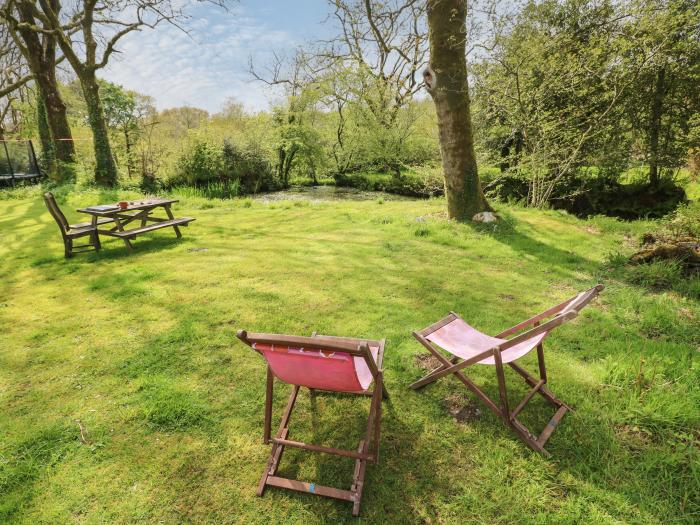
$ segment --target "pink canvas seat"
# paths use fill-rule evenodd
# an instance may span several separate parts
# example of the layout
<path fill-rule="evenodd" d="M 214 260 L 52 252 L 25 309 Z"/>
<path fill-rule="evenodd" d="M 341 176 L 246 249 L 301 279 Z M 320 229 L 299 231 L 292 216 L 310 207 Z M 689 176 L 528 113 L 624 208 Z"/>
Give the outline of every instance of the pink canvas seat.
<path fill-rule="evenodd" d="M 264 443 L 272 443 L 272 450 L 258 487 L 258 495 L 262 496 L 267 486 L 274 486 L 352 502 L 354 517 L 359 514 L 367 462 L 378 463 L 382 401 L 388 395 L 384 386 L 382 369 L 385 341 L 327 336 L 304 337 L 275 334 L 251 333 L 242 330 L 237 333 L 239 339 L 262 355 L 267 363 L 267 380 L 264 428 Z M 290 440 L 288 424 L 300 387 L 307 387 L 314 396 L 317 391 L 327 391 L 371 396 L 372 400 L 364 439 L 355 450 L 347 450 Z M 317 452 L 355 458 L 355 467 L 352 484 L 349 490 L 309 483 L 278 476 L 277 472 L 283 449 L 288 446 Z M 271 426 L 274 378 L 292 385 L 292 391 L 276 435 L 272 437 Z"/>
<path fill-rule="evenodd" d="M 464 360 L 470 359 L 490 349 L 506 343 L 508 339 L 501 339 L 483 334 L 466 323 L 463 319 L 456 317 L 455 319 L 427 336 L 425 338 L 452 354 Z M 502 363 L 508 363 L 518 359 L 537 347 L 548 334 L 548 332 L 544 332 L 515 345 L 502 352 Z M 492 355 L 476 362 L 476 364 L 495 365 L 495 357 Z"/>
<path fill-rule="evenodd" d="M 345 352 L 329 349 L 318 349 L 276 344 L 253 343 L 252 348 L 260 352 L 266 360 L 277 378 L 287 383 L 315 389 L 349 393 L 366 391 L 370 386 L 373 380 L 372 374 L 363 357 L 353 356 Z M 379 345 L 368 345 L 373 361 L 377 361 Z"/>
<path fill-rule="evenodd" d="M 545 386 L 547 379 L 544 357 L 543 341 L 552 330 L 578 315 L 580 311 L 602 291 L 603 285 L 597 285 L 545 311 L 494 336 L 487 335 L 473 328 L 454 312 L 424 329 L 413 333 L 417 340 L 423 344 L 440 363 L 438 367 L 411 385 L 412 390 L 419 389 L 447 375 L 453 375 L 463 383 L 512 428 L 526 444 L 535 450 L 547 454 L 544 446 L 561 419 L 569 409 L 568 405 L 556 398 Z M 539 437 L 535 437 L 516 417 L 535 395 L 539 394 L 558 409 Z M 463 370 L 474 364 L 495 365 L 499 389 L 500 406 L 464 374 Z M 509 408 L 504 372 L 504 363 L 524 378 L 531 389 L 511 412 Z M 514 362 L 537 348 L 540 379 L 535 379 Z M 450 353 L 452 357 L 448 359 L 439 352 L 436 346 Z"/>

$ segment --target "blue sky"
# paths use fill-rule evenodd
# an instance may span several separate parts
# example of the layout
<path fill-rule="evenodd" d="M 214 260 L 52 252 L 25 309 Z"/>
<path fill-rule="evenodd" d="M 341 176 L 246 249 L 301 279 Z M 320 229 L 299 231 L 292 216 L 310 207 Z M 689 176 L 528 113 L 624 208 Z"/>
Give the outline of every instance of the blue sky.
<path fill-rule="evenodd" d="M 251 110 L 265 109 L 276 95 L 274 91 L 251 79 L 248 70 L 248 60 L 251 54 L 257 64 L 264 65 L 273 51 L 289 52 L 306 42 L 330 36 L 331 29 L 325 20 L 329 9 L 325 0 L 242 0 L 227 13 L 207 4 L 195 5 L 188 10 L 191 17 L 185 24 L 190 31 L 189 36 L 172 26 L 167 25 L 127 35 L 118 47 L 119 52 L 101 75 L 106 79 L 155 98 L 158 109 L 186 105 L 192 105 L 216 112 L 227 98 L 232 97 Z"/>

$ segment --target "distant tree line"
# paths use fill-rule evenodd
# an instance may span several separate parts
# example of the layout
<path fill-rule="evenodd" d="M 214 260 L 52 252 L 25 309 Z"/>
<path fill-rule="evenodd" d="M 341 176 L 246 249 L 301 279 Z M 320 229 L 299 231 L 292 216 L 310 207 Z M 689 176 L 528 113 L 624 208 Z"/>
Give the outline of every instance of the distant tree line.
<path fill-rule="evenodd" d="M 97 72 L 107 64 L 121 37 L 134 30 L 184 20 L 184 14 L 168 1 L 109 2 L 82 0 L 67 8 L 57 0 L 8 0 L 0 11 L 0 62 L 7 73 L 0 83 L 1 130 L 15 130 L 23 118 L 53 160 L 52 176 L 61 179 L 61 168 L 88 154 L 94 164 L 94 181 L 105 186 L 138 178 L 151 185 L 236 183 L 236 191 L 257 191 L 287 186 L 296 180 L 353 184 L 358 173 L 387 178 L 382 187 L 413 194 L 435 194 L 434 178 L 428 174 L 422 191 L 416 180 L 430 171 L 416 166 L 442 171 L 447 189 L 471 188 L 472 205 L 460 196 L 453 213 L 467 215 L 488 207 L 480 193 L 521 198 L 529 205 L 540 207 L 599 186 L 614 194 L 627 179 L 630 167 L 644 167 L 646 194 L 653 195 L 684 166 L 697 173 L 700 155 L 700 6 L 693 0 L 535 0 L 516 3 L 496 0 L 418 2 L 414 0 L 329 0 L 329 11 L 337 36 L 263 62 L 251 56 L 250 75 L 279 91 L 270 111 L 251 114 L 233 99 L 215 116 L 197 108 L 183 107 L 157 112 L 151 99 L 97 79 Z M 73 145 L 71 128 L 82 130 L 85 125 L 93 142 L 92 153 Z M 56 68 L 70 68 L 76 80 L 66 86 L 57 81 Z M 443 145 L 455 140 L 464 145 L 452 160 Z M 455 57 L 467 55 L 466 75 Z M 434 35 L 452 35 L 441 44 Z M 591 184 L 585 181 L 602 178 L 608 182 Z M 447 94 L 462 93 L 453 100 Z"/>

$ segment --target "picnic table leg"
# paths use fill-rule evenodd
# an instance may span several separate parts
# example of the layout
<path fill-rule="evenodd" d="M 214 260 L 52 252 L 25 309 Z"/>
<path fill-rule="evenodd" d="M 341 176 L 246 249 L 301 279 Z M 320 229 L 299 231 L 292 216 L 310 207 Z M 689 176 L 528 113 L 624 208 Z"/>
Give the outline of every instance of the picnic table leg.
<path fill-rule="evenodd" d="M 167 215 L 170 220 L 174 220 L 174 217 L 169 204 L 164 206 Z M 173 227 L 176 233 L 177 238 L 181 238 L 183 236 L 182 235 L 178 226 L 174 225 Z"/>
<path fill-rule="evenodd" d="M 97 229 L 98 225 L 98 217 L 95 215 L 93 215 L 91 225 L 92 223 L 92 228 L 91 241 L 97 252 L 101 249 L 101 244 L 98 233 Z"/>
<path fill-rule="evenodd" d="M 114 216 L 115 222 L 115 224 L 118 231 L 123 232 L 125 231 L 122 225 L 121 220 L 118 216 Z M 125 244 L 129 250 L 133 250 L 133 246 L 128 238 L 124 237 L 123 240 Z"/>

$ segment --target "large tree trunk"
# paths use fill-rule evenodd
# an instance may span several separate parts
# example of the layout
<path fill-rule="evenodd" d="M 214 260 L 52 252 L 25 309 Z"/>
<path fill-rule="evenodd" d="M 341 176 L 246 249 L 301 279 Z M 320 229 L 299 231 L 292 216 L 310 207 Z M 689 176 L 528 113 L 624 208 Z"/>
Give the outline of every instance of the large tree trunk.
<path fill-rule="evenodd" d="M 46 111 L 46 118 L 53 140 L 56 160 L 66 163 L 74 162 L 75 158 L 75 149 L 70 126 L 68 122 L 66 106 L 61 97 L 56 83 L 54 78 L 53 83 L 46 84 L 41 90 L 44 95 L 44 104 Z"/>
<path fill-rule="evenodd" d="M 115 186 L 117 181 L 117 171 L 109 140 L 109 135 L 99 93 L 99 87 L 94 71 L 84 71 L 78 76 L 81 85 L 88 112 L 88 119 L 93 135 L 93 144 L 96 164 L 95 175 L 95 180 L 98 184 L 106 186 Z"/>
<path fill-rule="evenodd" d="M 41 145 L 41 163 L 42 167 L 48 175 L 50 179 L 56 182 L 60 182 L 62 177 L 56 165 L 56 151 L 48 121 L 46 112 L 46 108 L 41 91 L 37 89 L 37 98 L 36 102 L 37 106 L 36 116 L 38 132 Z"/>
<path fill-rule="evenodd" d="M 41 39 L 36 31 L 26 28 L 15 29 L 24 43 L 25 57 L 30 70 L 34 76 L 36 82 L 46 110 L 46 118 L 53 141 L 56 160 L 66 163 L 74 162 L 75 150 L 70 127 L 67 119 L 66 108 L 59 91 L 56 76 L 56 64 L 55 49 L 56 45 L 54 37 L 48 34 L 43 34 Z M 23 24 L 36 25 L 33 15 L 33 2 L 18 2 L 17 6 Z"/>
<path fill-rule="evenodd" d="M 469 220 L 476 214 L 490 209 L 483 194 L 478 175 L 473 139 L 466 62 L 466 0 L 429 0 L 427 6 L 430 47 L 430 63 L 424 74 L 425 83 L 434 101 L 437 115 L 449 219 Z"/>
<path fill-rule="evenodd" d="M 649 182 L 653 187 L 657 187 L 659 183 L 659 139 L 661 124 L 661 119 L 663 112 L 663 101 L 665 93 L 665 68 L 662 67 L 657 73 L 652 101 L 650 111 L 649 136 Z"/>

